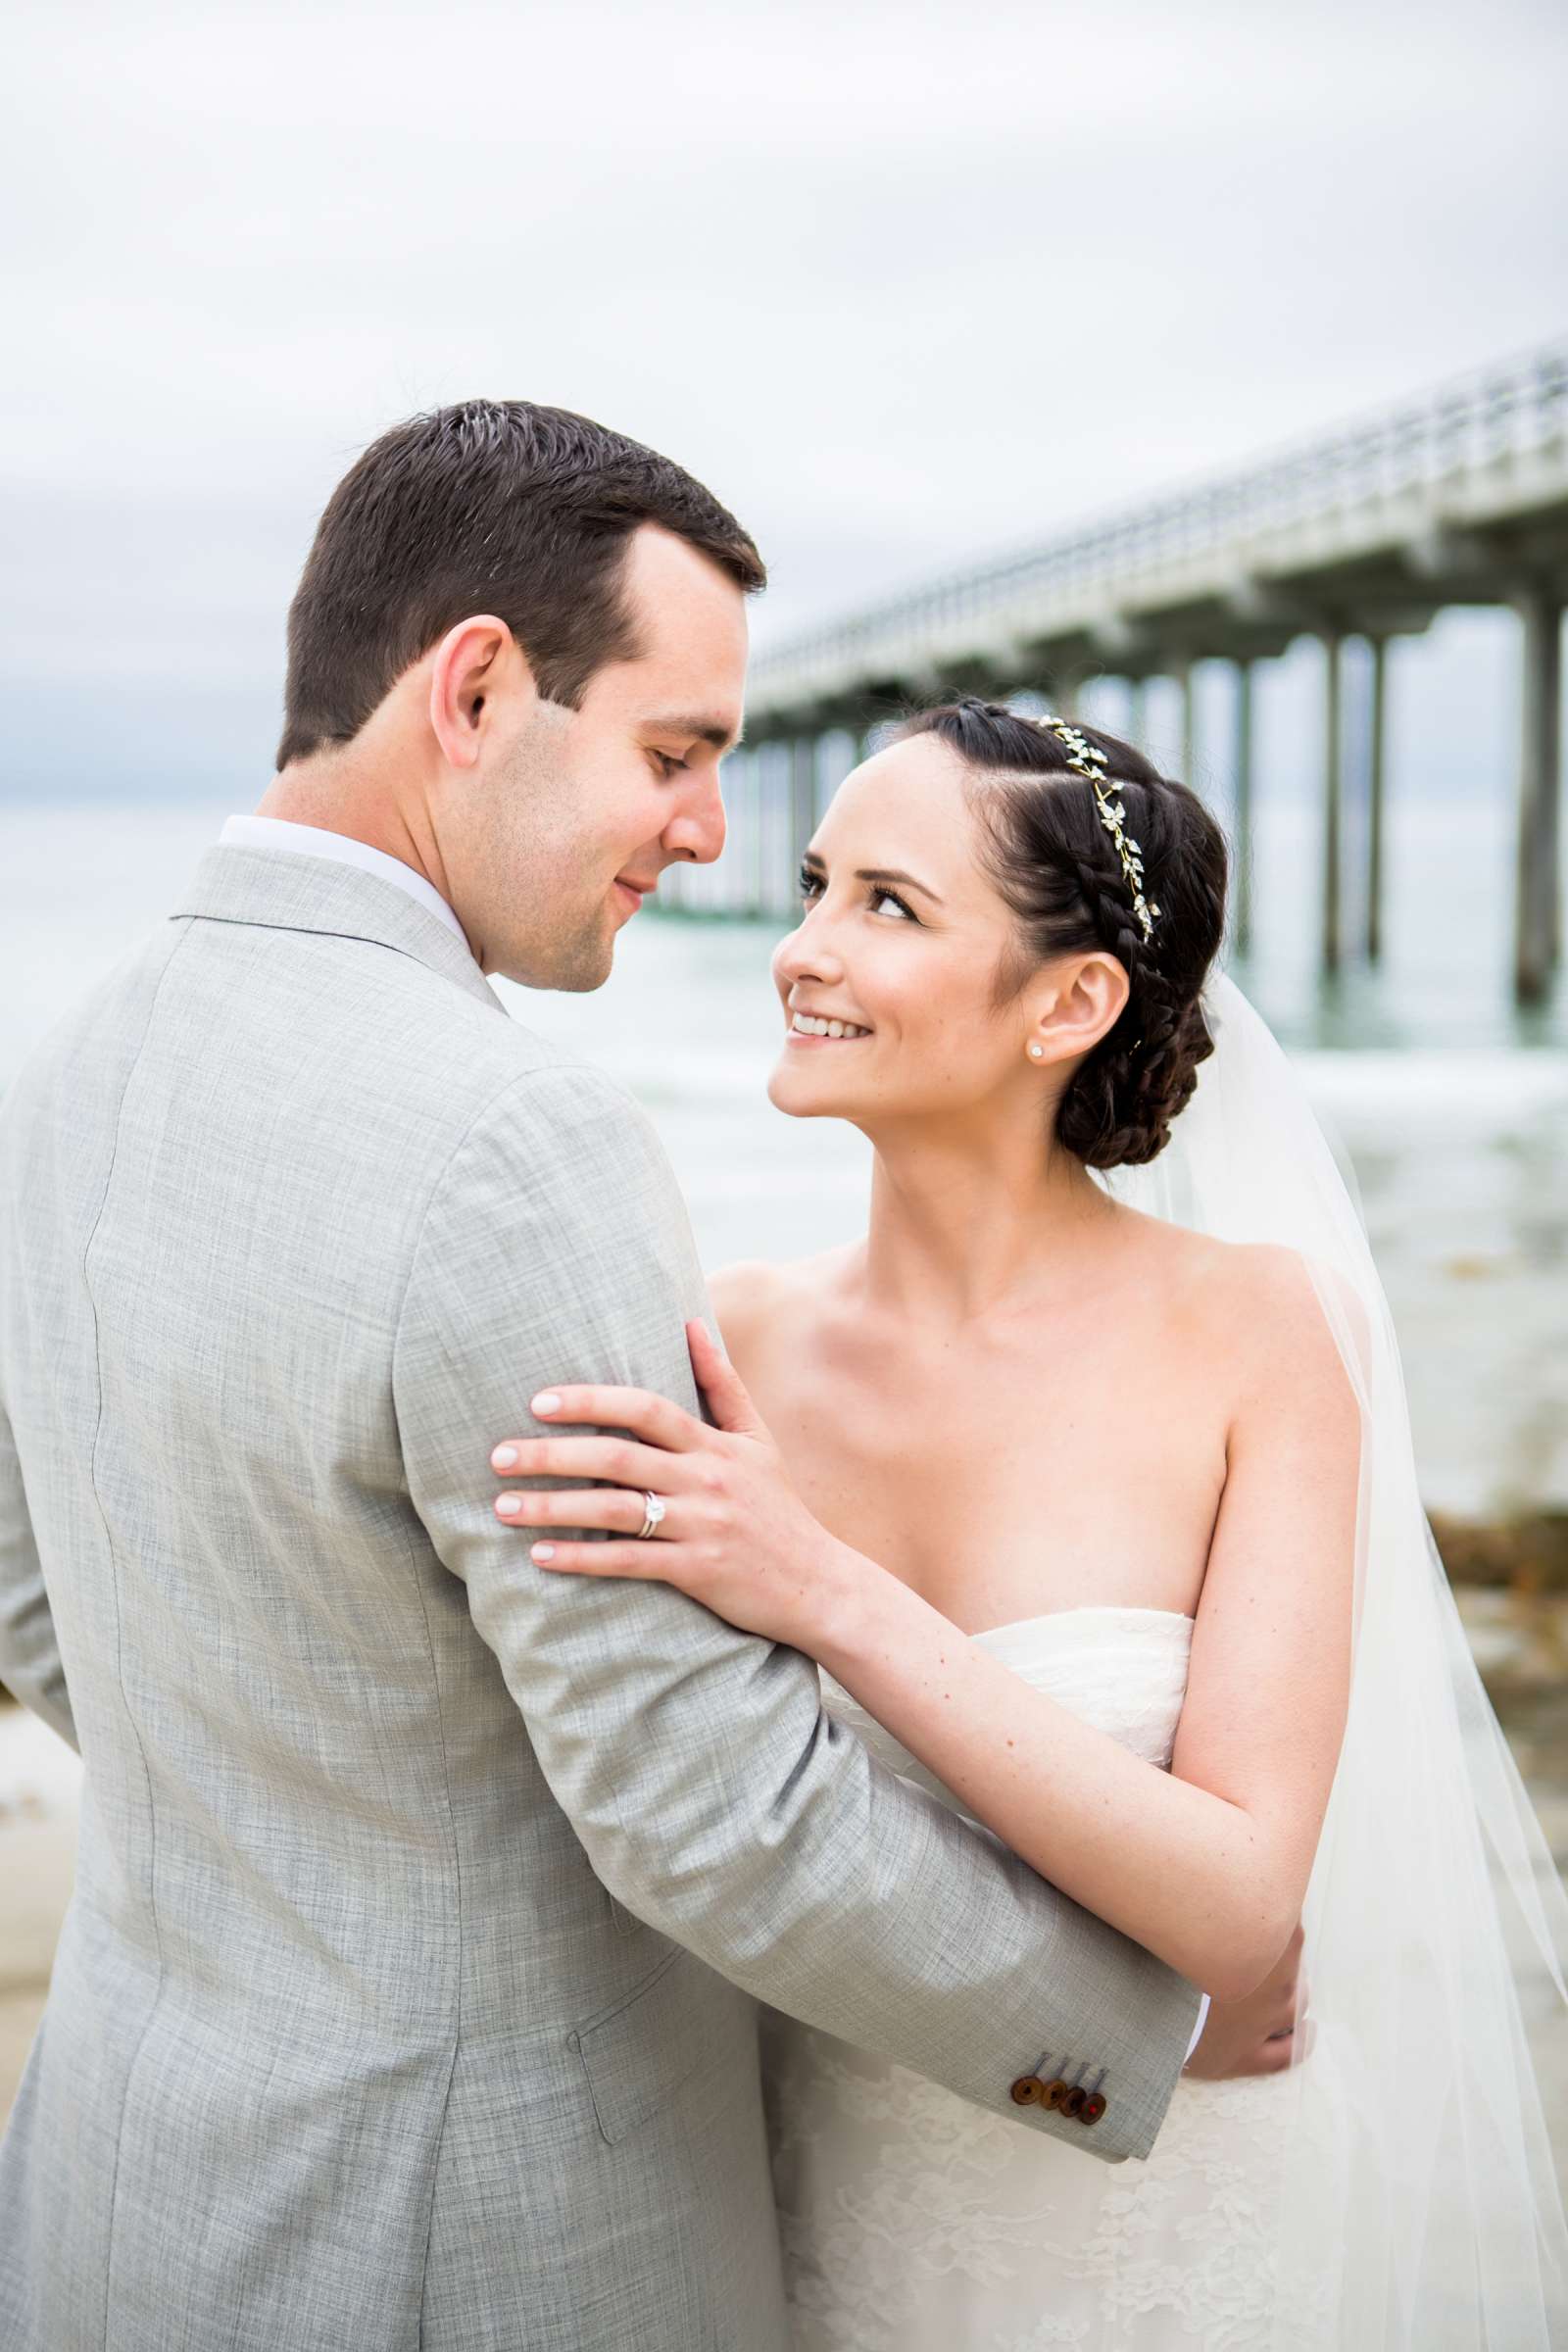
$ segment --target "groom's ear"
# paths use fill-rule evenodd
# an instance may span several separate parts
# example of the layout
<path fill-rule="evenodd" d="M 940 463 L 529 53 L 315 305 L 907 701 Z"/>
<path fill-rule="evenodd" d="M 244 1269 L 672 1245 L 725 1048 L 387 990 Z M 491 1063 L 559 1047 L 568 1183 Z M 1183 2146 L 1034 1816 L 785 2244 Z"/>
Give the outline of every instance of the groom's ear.
<path fill-rule="evenodd" d="M 1054 968 L 1049 985 L 1043 988 L 1033 1009 L 1029 1038 L 1031 1057 L 1043 1065 L 1083 1056 L 1113 1027 L 1129 1000 L 1130 982 L 1121 961 L 1106 953 L 1097 952 L 1063 959 Z M 1032 1050 L 1037 1043 L 1044 1050 L 1037 1055 Z"/>
<path fill-rule="evenodd" d="M 477 764 L 486 728 L 498 699 L 538 701 L 538 693 L 530 667 L 508 623 L 491 613 L 467 617 L 448 631 L 430 658 L 428 711 L 430 725 L 445 759 L 451 766 L 465 770 Z"/>

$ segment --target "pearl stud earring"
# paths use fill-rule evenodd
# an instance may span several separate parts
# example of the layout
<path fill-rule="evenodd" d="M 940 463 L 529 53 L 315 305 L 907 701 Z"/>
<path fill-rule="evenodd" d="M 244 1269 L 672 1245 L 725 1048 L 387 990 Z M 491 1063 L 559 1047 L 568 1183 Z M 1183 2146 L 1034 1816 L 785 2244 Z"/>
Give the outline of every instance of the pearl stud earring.
<path fill-rule="evenodd" d="M 1043 1058 L 1044 1049 L 1039 1042 L 1029 1044 L 1028 1051 L 1031 1057 L 1037 1059 Z"/>

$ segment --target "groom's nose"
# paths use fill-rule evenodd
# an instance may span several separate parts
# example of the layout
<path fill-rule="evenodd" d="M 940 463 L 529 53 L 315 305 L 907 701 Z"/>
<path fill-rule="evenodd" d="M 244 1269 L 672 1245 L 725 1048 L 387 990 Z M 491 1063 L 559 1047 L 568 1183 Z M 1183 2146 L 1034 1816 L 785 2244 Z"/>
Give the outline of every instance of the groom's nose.
<path fill-rule="evenodd" d="M 662 837 L 667 858 L 710 864 L 720 857 L 726 837 L 726 819 L 715 767 L 710 775 L 693 781 Z"/>

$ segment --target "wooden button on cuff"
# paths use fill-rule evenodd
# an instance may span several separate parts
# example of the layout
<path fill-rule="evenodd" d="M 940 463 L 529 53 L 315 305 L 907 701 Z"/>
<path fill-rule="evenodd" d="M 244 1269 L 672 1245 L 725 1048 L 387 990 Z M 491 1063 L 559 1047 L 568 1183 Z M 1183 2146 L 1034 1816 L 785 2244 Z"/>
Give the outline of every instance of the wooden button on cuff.
<path fill-rule="evenodd" d="M 1040 2105 L 1048 2111 L 1057 2111 L 1087 2127 L 1097 2124 L 1106 2111 L 1107 2101 L 1100 2088 L 1090 2091 L 1057 2076 L 1045 2080 L 1039 2072 L 1018 2077 L 1010 2085 L 1009 2097 L 1017 2106 Z M 1103 2081 L 1102 2070 L 1097 2081 Z"/>

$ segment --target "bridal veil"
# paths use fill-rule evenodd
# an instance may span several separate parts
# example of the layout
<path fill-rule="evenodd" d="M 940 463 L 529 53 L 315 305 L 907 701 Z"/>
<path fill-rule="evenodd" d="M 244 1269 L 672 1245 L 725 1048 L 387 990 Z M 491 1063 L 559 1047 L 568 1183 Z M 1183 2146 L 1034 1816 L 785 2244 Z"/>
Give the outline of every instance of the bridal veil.
<path fill-rule="evenodd" d="M 1291 2106 L 1283 2143 L 1274 2343 L 1299 2344 L 1305 2301 L 1316 2319 L 1308 2340 L 1351 2352 L 1541 2352 L 1568 2343 L 1568 2233 L 1523 2016 L 1527 1999 L 1564 2016 L 1568 1901 L 1471 1655 L 1420 1500 L 1396 1341 L 1354 1199 L 1285 1054 L 1236 985 L 1217 977 L 1203 999 L 1217 1046 L 1158 1159 L 1105 1180 L 1120 1200 L 1223 1240 L 1288 1245 L 1305 1257 L 1361 1406 L 1362 1432 L 1352 1680 L 1345 1742 L 1305 1904 L 1302 2054 L 1280 2085 Z"/>

